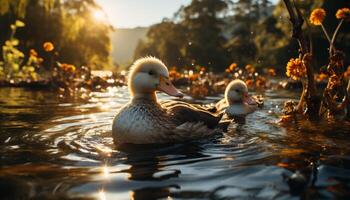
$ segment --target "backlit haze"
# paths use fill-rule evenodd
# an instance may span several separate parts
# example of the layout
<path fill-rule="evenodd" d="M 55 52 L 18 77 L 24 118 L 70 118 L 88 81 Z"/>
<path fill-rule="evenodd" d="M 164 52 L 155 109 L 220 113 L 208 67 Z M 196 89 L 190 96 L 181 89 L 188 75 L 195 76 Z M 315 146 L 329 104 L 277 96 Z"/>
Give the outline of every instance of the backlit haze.
<path fill-rule="evenodd" d="M 149 26 L 153 24 L 161 22 L 163 18 L 169 18 L 173 17 L 174 13 L 183 5 L 188 5 L 192 0 L 95 0 L 103 9 L 108 17 L 109 22 L 116 28 L 132 28 L 141 26 L 142 27 Z M 97 18 L 101 17 L 101 14 L 96 14 Z"/>

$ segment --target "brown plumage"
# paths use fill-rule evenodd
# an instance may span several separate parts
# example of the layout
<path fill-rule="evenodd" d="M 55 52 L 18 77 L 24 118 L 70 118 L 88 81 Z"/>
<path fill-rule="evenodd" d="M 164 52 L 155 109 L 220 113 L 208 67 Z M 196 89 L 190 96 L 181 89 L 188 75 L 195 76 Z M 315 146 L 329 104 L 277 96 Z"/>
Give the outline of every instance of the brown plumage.
<path fill-rule="evenodd" d="M 114 141 L 119 144 L 129 143 L 138 144 L 163 143 L 185 142 L 186 141 L 200 139 L 208 137 L 218 132 L 216 128 L 221 118 L 221 115 L 215 115 L 208 112 L 199 106 L 177 101 L 167 101 L 159 104 L 155 91 L 162 91 L 173 96 L 180 97 L 184 95 L 174 87 L 169 80 L 168 70 L 162 62 L 155 58 L 150 57 L 143 58 L 135 62 L 131 69 L 128 82 L 132 100 L 120 109 L 113 121 L 112 130 Z"/>

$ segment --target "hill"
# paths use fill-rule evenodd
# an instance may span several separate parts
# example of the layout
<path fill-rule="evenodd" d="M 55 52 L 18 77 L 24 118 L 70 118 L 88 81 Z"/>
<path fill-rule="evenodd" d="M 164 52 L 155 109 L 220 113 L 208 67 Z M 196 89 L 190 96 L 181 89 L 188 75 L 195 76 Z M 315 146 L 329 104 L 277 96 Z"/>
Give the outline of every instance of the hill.
<path fill-rule="evenodd" d="M 136 27 L 138 28 L 126 29 L 118 29 L 114 32 L 113 32 L 111 36 L 112 46 L 112 56 L 113 62 L 117 63 L 120 65 L 126 65 L 130 63 L 132 61 L 133 57 L 134 51 L 140 39 L 145 39 L 148 29 L 148 27 Z"/>

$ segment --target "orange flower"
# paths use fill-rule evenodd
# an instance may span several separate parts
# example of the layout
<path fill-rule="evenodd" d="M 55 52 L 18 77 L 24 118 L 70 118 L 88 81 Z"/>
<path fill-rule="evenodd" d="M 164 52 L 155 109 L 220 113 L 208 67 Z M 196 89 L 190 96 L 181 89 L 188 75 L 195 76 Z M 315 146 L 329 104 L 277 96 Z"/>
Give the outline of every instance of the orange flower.
<path fill-rule="evenodd" d="M 231 72 L 229 68 L 225 69 L 225 72 L 230 73 Z"/>
<path fill-rule="evenodd" d="M 189 79 L 192 81 L 198 80 L 199 76 L 199 74 L 197 73 L 193 73 L 195 74 L 189 75 Z"/>
<path fill-rule="evenodd" d="M 328 75 L 324 73 L 319 73 L 321 74 L 318 74 L 316 78 L 318 82 L 319 81 L 323 81 L 327 79 L 328 77 Z"/>
<path fill-rule="evenodd" d="M 172 80 L 177 80 L 175 79 L 181 78 L 181 74 L 176 71 L 176 67 L 174 67 L 169 71 L 169 75 Z"/>
<path fill-rule="evenodd" d="M 43 47 L 46 52 L 50 52 L 54 50 L 54 45 L 50 42 L 45 42 L 43 45 Z"/>
<path fill-rule="evenodd" d="M 303 64 L 301 60 L 298 58 L 294 59 L 292 58 L 287 64 L 286 70 L 286 74 L 287 76 L 292 78 L 293 80 L 297 80 L 302 77 L 306 75 L 306 68 Z"/>
<path fill-rule="evenodd" d="M 31 57 L 32 56 L 37 57 L 38 56 L 37 52 L 33 49 L 32 50 L 31 48 L 29 53 Z"/>
<path fill-rule="evenodd" d="M 268 74 L 271 76 L 276 76 L 276 73 L 274 68 L 269 68 L 268 70 Z"/>
<path fill-rule="evenodd" d="M 254 73 L 255 71 L 255 67 L 249 64 L 245 66 L 245 69 L 250 73 Z"/>
<path fill-rule="evenodd" d="M 341 8 L 343 9 L 339 9 L 336 14 L 336 18 L 339 19 L 341 19 L 350 20 L 350 9 L 348 8 Z"/>
<path fill-rule="evenodd" d="M 237 64 L 236 63 L 232 63 L 229 67 L 228 69 L 231 71 L 234 71 L 235 68 L 237 68 Z"/>
<path fill-rule="evenodd" d="M 245 82 L 248 87 L 252 87 L 254 83 L 252 79 L 247 79 Z"/>
<path fill-rule="evenodd" d="M 311 14 L 309 19 L 312 24 L 317 25 L 315 26 L 321 25 L 326 15 L 326 14 L 325 10 L 321 8 L 316 8 L 318 9 L 314 9 Z"/>
<path fill-rule="evenodd" d="M 350 79 L 350 64 L 347 69 L 344 73 L 345 78 L 346 77 L 349 77 Z"/>
<path fill-rule="evenodd" d="M 73 65 L 64 63 L 60 65 L 61 69 L 64 71 L 71 72 L 75 72 L 76 71 L 76 67 Z"/>
<path fill-rule="evenodd" d="M 266 79 L 264 77 L 260 76 L 259 76 L 256 81 L 256 85 L 258 88 L 262 88 L 265 87 L 266 83 Z"/>

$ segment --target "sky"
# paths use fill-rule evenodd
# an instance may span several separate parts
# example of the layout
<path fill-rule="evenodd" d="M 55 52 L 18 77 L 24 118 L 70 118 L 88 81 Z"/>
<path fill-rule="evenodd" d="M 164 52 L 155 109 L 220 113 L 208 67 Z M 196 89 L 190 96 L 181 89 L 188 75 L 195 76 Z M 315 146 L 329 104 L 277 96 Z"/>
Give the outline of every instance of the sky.
<path fill-rule="evenodd" d="M 103 9 L 108 17 L 109 22 L 116 28 L 127 28 L 144 27 L 149 26 L 153 24 L 161 22 L 164 17 L 171 18 L 174 14 L 182 5 L 189 5 L 192 0 L 95 0 Z M 272 3 L 275 3 L 279 0 L 271 0 Z M 97 14 L 98 17 L 102 14 Z"/>
<path fill-rule="evenodd" d="M 105 12 L 108 17 L 109 22 L 116 28 L 132 28 L 141 26 L 142 27 L 149 26 L 156 23 L 161 22 L 163 18 L 167 17 L 169 18 L 173 17 L 174 13 L 183 5 L 188 5 L 192 0 L 95 0 L 103 8 Z"/>

